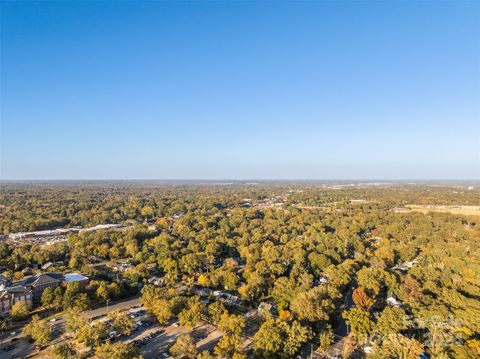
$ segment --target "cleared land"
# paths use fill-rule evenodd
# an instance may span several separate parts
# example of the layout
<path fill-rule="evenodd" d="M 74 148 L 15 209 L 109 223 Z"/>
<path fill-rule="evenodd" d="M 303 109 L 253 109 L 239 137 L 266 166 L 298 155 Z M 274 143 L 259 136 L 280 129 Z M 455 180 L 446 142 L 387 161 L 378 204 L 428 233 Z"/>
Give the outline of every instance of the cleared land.
<path fill-rule="evenodd" d="M 396 209 L 395 211 L 400 213 L 411 212 L 417 212 L 426 213 L 430 212 L 449 213 L 459 215 L 475 215 L 480 216 L 480 206 L 453 205 L 422 205 L 412 204 L 410 205 L 406 205 L 405 208 Z"/>

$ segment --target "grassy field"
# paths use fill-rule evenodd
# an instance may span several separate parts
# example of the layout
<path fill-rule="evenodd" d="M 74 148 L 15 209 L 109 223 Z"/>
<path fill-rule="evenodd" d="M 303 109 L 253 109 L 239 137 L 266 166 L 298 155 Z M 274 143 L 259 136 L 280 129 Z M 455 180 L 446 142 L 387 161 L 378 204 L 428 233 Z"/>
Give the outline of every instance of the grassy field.
<path fill-rule="evenodd" d="M 480 216 L 480 206 L 453 205 L 420 205 L 412 204 L 410 205 L 406 205 L 404 209 L 399 210 L 398 212 L 417 212 L 426 213 L 431 212 L 448 213 L 460 215 L 475 215 Z"/>

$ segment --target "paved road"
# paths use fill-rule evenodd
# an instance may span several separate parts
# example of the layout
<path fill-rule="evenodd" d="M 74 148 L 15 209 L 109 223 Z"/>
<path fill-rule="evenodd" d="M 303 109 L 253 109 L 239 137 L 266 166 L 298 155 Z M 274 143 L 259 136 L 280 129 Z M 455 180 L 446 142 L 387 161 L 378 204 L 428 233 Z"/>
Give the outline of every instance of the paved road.
<path fill-rule="evenodd" d="M 328 354 L 332 357 L 338 356 L 342 353 L 345 342 L 345 338 L 348 333 L 348 329 L 347 324 L 345 320 L 342 316 L 343 311 L 348 310 L 354 306 L 352 295 L 354 289 L 353 285 L 348 292 L 346 296 L 345 301 L 341 308 L 341 310 L 338 315 L 336 319 L 336 325 L 334 329 L 335 339 L 334 338 L 335 343 L 327 350 L 327 354 Z"/>
<path fill-rule="evenodd" d="M 21 338 L 23 339 L 18 339 L 13 342 L 9 341 L 12 339 L 4 339 L 3 342 L 2 349 L 0 352 L 0 359 L 8 359 L 12 358 L 12 355 L 16 355 L 18 357 L 22 357 L 34 352 L 35 348 L 33 343 L 29 343 L 25 338 Z M 11 344 L 15 347 L 11 350 L 5 352 L 4 348 Z"/>
<path fill-rule="evenodd" d="M 345 320 L 342 315 L 343 311 L 344 311 L 348 310 L 354 306 L 353 297 L 352 299 L 352 294 L 354 287 L 351 287 L 346 296 L 345 301 L 341 308 L 342 308 L 339 314 L 336 319 L 336 325 L 334 329 L 334 333 L 335 335 L 340 337 L 344 337 L 348 334 L 347 331 L 347 325 Z"/>
<path fill-rule="evenodd" d="M 86 311 L 82 313 L 82 315 L 88 318 L 92 318 L 93 317 L 107 314 L 107 309 L 109 313 L 110 312 L 116 310 L 123 310 L 128 309 L 132 307 L 142 305 L 142 304 L 139 297 L 119 302 L 114 303 L 110 303 L 109 307 L 105 306 L 95 309 Z"/>

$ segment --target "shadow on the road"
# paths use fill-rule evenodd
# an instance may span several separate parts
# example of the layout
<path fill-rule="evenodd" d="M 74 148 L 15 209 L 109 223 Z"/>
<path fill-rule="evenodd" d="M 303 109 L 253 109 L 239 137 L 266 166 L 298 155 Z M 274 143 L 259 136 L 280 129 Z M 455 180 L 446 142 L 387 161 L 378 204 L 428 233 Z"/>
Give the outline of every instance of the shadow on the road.
<path fill-rule="evenodd" d="M 200 353 L 205 350 L 210 351 L 214 349 L 214 348 L 218 343 L 221 339 L 223 337 L 219 337 L 217 338 L 213 338 L 213 339 L 197 348 Z"/>

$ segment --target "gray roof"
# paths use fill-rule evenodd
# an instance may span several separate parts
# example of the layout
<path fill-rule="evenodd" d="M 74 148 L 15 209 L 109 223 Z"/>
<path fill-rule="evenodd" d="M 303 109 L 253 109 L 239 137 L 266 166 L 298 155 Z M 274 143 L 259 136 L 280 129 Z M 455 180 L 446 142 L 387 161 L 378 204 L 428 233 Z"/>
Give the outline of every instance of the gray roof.
<path fill-rule="evenodd" d="M 42 274 L 30 277 L 26 279 L 20 283 L 18 284 L 25 286 L 31 286 L 35 287 L 41 285 L 51 283 L 59 283 L 64 280 L 63 279 L 63 275 L 56 273 L 44 273 L 46 274 Z"/>
<path fill-rule="evenodd" d="M 15 286 L 13 287 L 9 287 L 4 290 L 10 294 L 17 295 L 26 295 L 31 293 L 31 290 L 28 289 L 22 286 Z"/>

